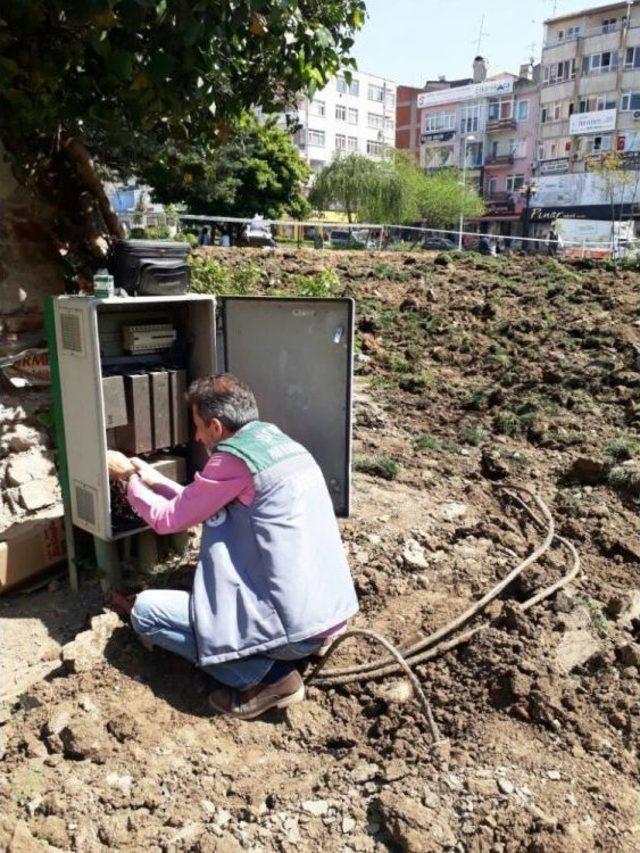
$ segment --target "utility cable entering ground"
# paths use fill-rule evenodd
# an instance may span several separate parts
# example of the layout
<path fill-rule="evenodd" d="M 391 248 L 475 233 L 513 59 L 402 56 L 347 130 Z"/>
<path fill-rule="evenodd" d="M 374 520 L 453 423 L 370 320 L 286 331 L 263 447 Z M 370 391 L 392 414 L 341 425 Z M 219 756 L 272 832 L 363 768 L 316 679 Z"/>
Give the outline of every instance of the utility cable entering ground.
<path fill-rule="evenodd" d="M 501 491 L 526 512 L 536 526 L 546 531 L 544 538 L 536 548 L 502 580 L 464 612 L 441 628 L 406 649 L 398 650 L 383 637 L 375 632 L 362 629 L 351 629 L 337 638 L 308 680 L 319 686 L 330 687 L 370 680 L 405 672 L 409 678 L 427 718 L 434 742 L 438 743 L 440 738 L 430 705 L 411 667 L 430 660 L 467 642 L 478 633 L 490 626 L 492 622 L 484 622 L 446 641 L 438 642 L 451 634 L 483 610 L 526 568 L 547 552 L 554 539 L 568 551 L 571 558 L 571 567 L 560 579 L 518 605 L 523 613 L 549 597 L 572 581 L 580 571 L 580 558 L 573 544 L 555 532 L 553 517 L 542 499 L 529 489 L 519 486 L 500 487 Z M 342 643 L 352 637 L 365 637 L 378 642 L 390 652 L 391 657 L 378 659 L 365 664 L 323 672 L 324 666 Z M 515 492 L 528 494 L 542 514 L 542 520 Z"/>

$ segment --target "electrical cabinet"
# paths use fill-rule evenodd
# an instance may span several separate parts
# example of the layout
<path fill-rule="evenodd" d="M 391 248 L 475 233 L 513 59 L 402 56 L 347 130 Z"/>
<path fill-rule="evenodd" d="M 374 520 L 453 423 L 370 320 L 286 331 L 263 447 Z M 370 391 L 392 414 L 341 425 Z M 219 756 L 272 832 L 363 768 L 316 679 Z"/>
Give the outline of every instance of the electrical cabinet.
<path fill-rule="evenodd" d="M 53 313 L 68 473 L 71 522 L 102 540 L 113 540 L 141 531 L 145 526 L 129 510 L 117 484 L 110 483 L 105 460 L 109 447 L 145 459 L 176 479 L 188 482 L 205 463 L 206 451 L 193 440 L 191 421 L 184 394 L 192 380 L 218 372 L 232 372 L 255 391 L 262 420 L 273 422 L 310 451 L 322 469 L 337 515 L 348 515 L 350 499 L 353 312 L 353 300 L 243 297 L 218 297 L 190 294 L 181 296 L 106 298 L 64 296 L 54 299 Z"/>

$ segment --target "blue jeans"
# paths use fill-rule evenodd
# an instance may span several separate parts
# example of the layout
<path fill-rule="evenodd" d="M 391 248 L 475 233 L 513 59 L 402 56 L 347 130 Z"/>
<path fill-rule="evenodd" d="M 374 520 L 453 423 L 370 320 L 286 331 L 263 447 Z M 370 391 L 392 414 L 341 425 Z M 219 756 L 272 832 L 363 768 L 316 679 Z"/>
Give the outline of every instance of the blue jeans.
<path fill-rule="evenodd" d="M 137 595 L 130 617 L 132 626 L 137 634 L 154 645 L 179 655 L 196 664 L 198 660 L 196 641 L 191 624 L 189 609 L 190 593 L 180 590 L 146 590 Z M 205 666 L 202 670 L 223 684 L 241 690 L 245 690 L 258 684 L 264 679 L 276 660 L 287 661 L 302 659 L 311 655 L 321 646 L 322 640 L 312 639 L 284 645 L 265 653 Z"/>

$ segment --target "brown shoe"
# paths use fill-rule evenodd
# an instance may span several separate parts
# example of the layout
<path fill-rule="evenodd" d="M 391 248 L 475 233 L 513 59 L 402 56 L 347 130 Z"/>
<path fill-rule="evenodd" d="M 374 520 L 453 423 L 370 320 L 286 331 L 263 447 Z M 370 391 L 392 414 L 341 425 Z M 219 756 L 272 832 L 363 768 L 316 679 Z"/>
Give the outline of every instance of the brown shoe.
<path fill-rule="evenodd" d="M 258 685 L 246 691 L 240 691 L 227 687 L 214 690 L 209 694 L 209 704 L 220 713 L 244 720 L 256 718 L 271 708 L 284 708 L 303 701 L 305 697 L 305 687 L 298 670 L 294 670 L 281 679 L 269 685 Z"/>

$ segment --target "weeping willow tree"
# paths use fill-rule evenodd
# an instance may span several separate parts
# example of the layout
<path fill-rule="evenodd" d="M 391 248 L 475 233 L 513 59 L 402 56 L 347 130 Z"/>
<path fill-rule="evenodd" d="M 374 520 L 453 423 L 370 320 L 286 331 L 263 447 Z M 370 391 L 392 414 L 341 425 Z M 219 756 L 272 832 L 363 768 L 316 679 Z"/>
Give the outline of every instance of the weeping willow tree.
<path fill-rule="evenodd" d="M 319 209 L 337 208 L 346 212 L 350 224 L 356 215 L 361 218 L 370 203 L 372 194 L 376 192 L 378 177 L 377 164 L 364 156 L 353 153 L 345 156 L 338 155 L 317 176 L 309 197 L 310 203 Z"/>
<path fill-rule="evenodd" d="M 428 174 L 421 170 L 406 152 L 390 149 L 383 161 L 373 161 L 359 154 L 338 155 L 318 176 L 310 196 L 311 203 L 318 208 L 337 208 L 345 211 L 350 223 L 356 218 L 360 221 L 378 224 L 404 224 L 422 221 L 425 225 L 436 228 L 444 228 L 457 222 L 461 212 L 467 219 L 482 216 L 484 206 L 475 189 L 469 185 L 462 187 L 457 170 L 446 170 Z"/>

